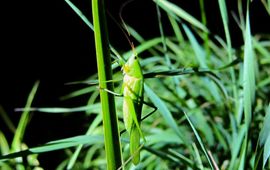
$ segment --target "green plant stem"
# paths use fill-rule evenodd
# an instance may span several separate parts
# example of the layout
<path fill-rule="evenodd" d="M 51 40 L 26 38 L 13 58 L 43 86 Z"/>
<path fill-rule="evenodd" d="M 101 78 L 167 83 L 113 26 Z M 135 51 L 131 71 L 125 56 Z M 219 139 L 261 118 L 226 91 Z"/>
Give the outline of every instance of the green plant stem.
<path fill-rule="evenodd" d="M 105 12 L 104 0 L 93 0 L 92 3 L 93 20 L 95 40 L 97 61 L 98 68 L 98 72 L 100 91 L 100 96 L 102 107 L 103 121 L 104 135 L 105 147 L 107 163 L 107 170 L 114 170 L 121 166 L 122 159 L 118 127 L 115 105 L 114 96 L 106 91 L 101 89 L 107 89 L 113 92 L 113 83 L 107 81 L 112 79 L 111 60 L 110 55 L 108 37 L 107 27 L 106 23 Z"/>

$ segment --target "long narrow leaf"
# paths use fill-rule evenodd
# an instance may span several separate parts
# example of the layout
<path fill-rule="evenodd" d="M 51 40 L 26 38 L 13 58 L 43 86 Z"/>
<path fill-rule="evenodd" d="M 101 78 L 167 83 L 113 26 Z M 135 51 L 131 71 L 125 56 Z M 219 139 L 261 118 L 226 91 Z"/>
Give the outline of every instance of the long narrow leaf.
<path fill-rule="evenodd" d="M 29 110 L 24 110 L 21 117 L 17 128 L 12 142 L 11 148 L 13 151 L 17 151 L 20 150 L 20 145 L 24 135 L 26 127 L 28 123 L 29 119 Z M 30 93 L 29 94 L 25 107 L 26 108 L 30 108 L 39 85 L 39 81 L 36 81 Z"/>
<path fill-rule="evenodd" d="M 244 104 L 245 122 L 248 127 L 249 125 L 251 120 L 252 114 L 252 104 L 254 100 L 255 96 L 255 72 L 254 68 L 255 66 L 254 62 L 255 62 L 253 54 L 252 43 L 252 39 L 250 29 L 249 17 L 249 13 L 247 13 L 246 24 L 245 39 L 244 58 L 244 73 L 243 78 L 244 98 Z"/>
<path fill-rule="evenodd" d="M 186 113 L 184 112 L 185 115 L 195 135 L 197 140 L 199 143 L 208 161 L 208 162 L 212 169 L 214 169 L 214 164 L 210 158 L 210 156 L 209 156 L 205 146 L 204 145 L 203 141 L 202 140 L 197 131 L 193 125 L 193 124 Z"/>
<path fill-rule="evenodd" d="M 270 126 L 270 104 L 266 110 L 266 114 L 264 120 L 263 126 L 260 132 L 258 143 L 256 150 L 255 164 L 254 165 L 253 169 L 262 169 L 265 165 L 270 155 L 270 130 L 269 132 Z"/>
<path fill-rule="evenodd" d="M 64 108 L 56 107 L 48 108 L 50 107 L 46 108 L 16 108 L 15 111 L 35 111 L 47 113 L 66 113 L 79 112 L 83 112 L 90 111 L 95 113 L 99 113 L 101 107 L 100 103 L 96 103 L 98 104 L 88 105 L 90 106 L 85 106 L 70 108 Z"/>
<path fill-rule="evenodd" d="M 188 143 L 186 139 L 180 131 L 177 124 L 173 118 L 171 113 L 167 107 L 161 99 L 145 84 L 144 85 L 145 91 L 150 99 L 158 109 L 161 114 L 165 120 L 169 127 L 171 127 L 181 140 L 187 145 Z"/>
<path fill-rule="evenodd" d="M 183 27 L 186 34 L 187 35 L 192 47 L 195 54 L 195 56 L 196 56 L 201 68 L 208 68 L 206 62 L 206 60 L 205 53 L 200 45 L 193 34 L 187 26 L 183 24 Z"/>
<path fill-rule="evenodd" d="M 178 6 L 166 0 L 154 0 L 155 4 L 156 3 L 167 12 L 170 13 L 172 13 L 180 17 L 180 18 L 185 20 L 190 23 L 194 26 L 206 32 L 208 32 L 208 29 L 199 21 L 188 13 Z"/>
<path fill-rule="evenodd" d="M 84 136 L 79 136 L 63 139 L 49 142 L 44 145 L 37 147 L 35 147 L 25 150 L 22 151 L 0 156 L 0 160 L 6 159 L 10 159 L 18 157 L 26 156 L 32 154 L 37 154 L 52 151 L 63 149 L 75 146 L 82 144 L 88 144 L 90 145 L 96 143 L 100 143 L 104 142 L 104 140 L 102 136 L 98 135 L 82 135 Z"/>
<path fill-rule="evenodd" d="M 91 30 L 94 30 L 93 25 L 81 11 L 69 0 L 65 0 L 65 1 L 72 9 L 85 23 L 90 29 L 91 27 Z"/>

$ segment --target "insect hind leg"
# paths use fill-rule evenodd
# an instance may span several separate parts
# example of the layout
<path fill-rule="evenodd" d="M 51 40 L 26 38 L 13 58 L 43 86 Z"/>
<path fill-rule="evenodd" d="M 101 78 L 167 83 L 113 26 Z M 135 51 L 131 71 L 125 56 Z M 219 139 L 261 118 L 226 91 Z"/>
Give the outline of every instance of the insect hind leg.
<path fill-rule="evenodd" d="M 144 104 L 154 109 L 155 110 L 153 110 L 147 114 L 142 118 L 141 119 L 140 121 L 142 121 L 149 117 L 150 116 L 157 111 L 157 107 L 152 104 L 145 101 L 143 101 L 143 105 Z M 126 129 L 123 129 L 120 133 L 121 136 L 125 131 L 126 133 Z"/>
<path fill-rule="evenodd" d="M 142 118 L 141 121 L 145 120 L 147 118 L 157 111 L 157 107 L 155 106 L 151 103 L 150 103 L 143 101 L 143 105 L 144 104 L 154 109 L 155 110 L 153 110 Z"/>

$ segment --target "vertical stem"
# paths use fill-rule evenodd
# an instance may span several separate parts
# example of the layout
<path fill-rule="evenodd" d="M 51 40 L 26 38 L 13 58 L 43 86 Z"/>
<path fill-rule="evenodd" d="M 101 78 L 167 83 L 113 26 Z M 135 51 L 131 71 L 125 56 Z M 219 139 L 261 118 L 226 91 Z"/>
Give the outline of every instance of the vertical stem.
<path fill-rule="evenodd" d="M 92 5 L 93 19 L 95 40 L 97 61 L 98 68 L 98 72 L 100 91 L 100 97 L 102 105 L 103 123 L 104 133 L 105 147 L 107 163 L 107 170 L 114 170 L 121 166 L 122 159 L 121 156 L 121 151 L 119 135 L 117 119 L 117 115 L 116 114 L 114 96 L 106 91 L 101 89 L 107 89 L 113 92 L 113 83 L 107 81 L 112 79 L 111 60 L 110 55 L 108 37 L 107 27 L 106 23 L 105 12 L 104 0 L 92 0 Z"/>

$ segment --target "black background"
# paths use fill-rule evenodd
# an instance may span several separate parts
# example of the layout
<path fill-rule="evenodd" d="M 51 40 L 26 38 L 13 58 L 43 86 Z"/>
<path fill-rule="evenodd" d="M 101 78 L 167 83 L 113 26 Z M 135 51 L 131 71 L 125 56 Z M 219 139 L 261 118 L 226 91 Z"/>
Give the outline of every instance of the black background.
<path fill-rule="evenodd" d="M 41 83 L 35 100 L 33 105 L 40 107 L 69 107 L 83 105 L 87 102 L 85 97 L 71 102 L 63 102 L 59 101 L 59 97 L 71 91 L 73 88 L 64 85 L 64 83 L 84 79 L 96 71 L 96 65 L 93 32 L 89 29 L 63 0 L 42 0 L 38 1 L 30 0 L 25 1 L 8 1 L 1 4 L 0 16 L 1 26 L 0 39 L 1 43 L 0 48 L 0 103 L 8 113 L 16 125 L 21 113 L 14 112 L 14 108 L 24 106 L 28 95 L 35 81 L 39 79 Z M 34 115 L 27 130 L 25 139 L 27 144 L 34 146 L 48 141 L 71 136 L 83 134 L 86 128 L 81 126 L 81 124 L 87 124 L 88 120 L 77 114 L 68 116 L 47 114 L 38 113 Z M 134 27 L 145 39 L 152 38 L 159 35 L 155 4 L 149 0 L 136 0 L 123 9 L 123 17 L 127 23 Z M 251 28 L 253 33 L 269 33 L 269 17 L 263 7 L 259 0 L 254 0 L 251 5 Z M 217 34 L 223 37 L 223 30 L 217 1 L 205 1 L 208 21 L 208 26 L 213 34 Z M 131 49 L 123 34 L 111 18 L 108 18 L 109 33 L 111 42 L 117 49 L 126 50 Z M 200 20 L 199 4 L 199 0 L 181 1 L 174 0 L 178 5 Z M 242 45 L 242 40 L 241 33 L 234 21 L 231 17 L 230 26 L 232 31 L 233 45 L 236 47 Z M 119 13 L 121 5 L 126 1 L 109 1 L 107 5 L 108 11 L 119 21 Z M 83 11 L 90 21 L 92 20 L 91 11 L 91 1 L 74 1 L 74 3 Z M 59 159 L 51 158 L 48 153 L 41 156 L 41 162 L 44 167 L 58 163 Z M 237 1 L 231 0 L 227 1 L 229 12 L 236 11 L 237 7 Z M 10 141 L 13 135 L 7 129 L 4 125 L 2 120 L 0 120 L 0 129 L 4 131 Z M 162 15 L 165 27 L 165 33 L 168 35 L 172 34 L 170 28 L 166 26 L 166 16 Z"/>

